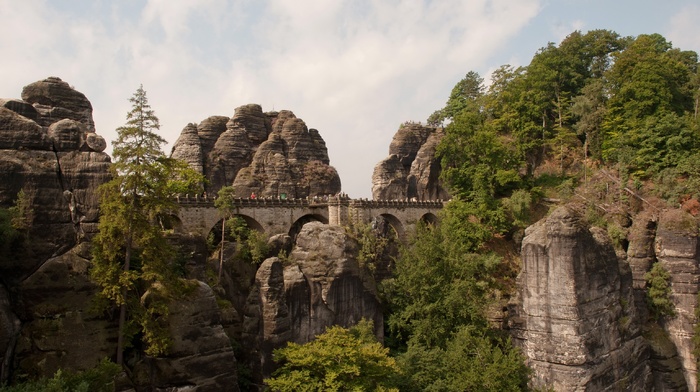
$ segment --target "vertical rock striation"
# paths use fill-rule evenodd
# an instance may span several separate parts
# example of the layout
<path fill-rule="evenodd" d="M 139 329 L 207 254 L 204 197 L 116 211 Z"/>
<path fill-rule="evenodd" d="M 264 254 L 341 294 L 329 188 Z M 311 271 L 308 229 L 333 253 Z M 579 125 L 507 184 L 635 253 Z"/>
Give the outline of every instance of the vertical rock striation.
<path fill-rule="evenodd" d="M 696 220 L 683 210 L 669 210 L 660 213 L 655 242 L 656 259 L 661 263 L 662 267 L 670 273 L 671 279 L 672 300 L 675 306 L 675 316 L 666 319 L 662 324 L 680 356 L 686 381 L 690 391 L 697 391 L 697 359 L 694 354 L 694 345 L 693 340 L 695 333 L 694 329 L 697 322 L 696 314 L 698 291 L 700 283 L 700 244 L 698 240 L 698 226 Z"/>
<path fill-rule="evenodd" d="M 556 391 L 581 391 L 648 390 L 651 385 L 651 372 L 647 364 L 647 347 L 641 334 L 640 321 L 633 303 L 631 271 L 626 263 L 619 263 L 605 232 L 597 228 L 588 229 L 573 210 L 561 206 L 547 218 L 528 228 L 522 247 L 523 268 L 520 278 L 522 302 L 520 313 L 525 328 L 521 335 L 524 353 L 535 373 L 535 384 L 552 386 Z"/>

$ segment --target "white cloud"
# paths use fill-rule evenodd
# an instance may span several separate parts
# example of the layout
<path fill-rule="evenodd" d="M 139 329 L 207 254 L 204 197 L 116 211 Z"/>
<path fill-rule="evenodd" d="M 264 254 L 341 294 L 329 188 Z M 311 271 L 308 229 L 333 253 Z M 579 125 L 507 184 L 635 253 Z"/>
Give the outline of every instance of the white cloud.
<path fill-rule="evenodd" d="M 97 130 L 108 140 L 115 139 L 114 129 L 122 124 L 129 107 L 128 98 L 142 82 L 163 127 L 164 137 L 173 143 L 187 122 L 198 122 L 210 115 L 232 115 L 234 107 L 253 102 L 262 104 L 264 110 L 290 109 L 321 133 L 328 145 L 331 162 L 339 170 L 345 191 L 356 197 L 369 197 L 372 167 L 387 155 L 389 142 L 401 121 L 425 119 L 432 111 L 443 105 L 452 86 L 470 70 L 484 68 L 487 60 L 539 12 L 539 0 L 512 1 L 508 0 L 380 1 L 291 1 L 278 0 L 269 2 L 210 0 L 195 3 L 149 0 L 143 8 L 115 3 L 74 2 L 69 10 L 41 0 L 0 2 L 0 48 L 5 58 L 0 64 L 0 95 L 18 96 L 23 85 L 55 74 L 85 93 L 93 104 Z"/>
<path fill-rule="evenodd" d="M 700 5 L 687 5 L 677 13 L 670 21 L 669 31 L 666 36 L 675 46 L 683 50 L 692 50 L 700 53 L 700 23 L 697 22 L 700 20 Z"/>

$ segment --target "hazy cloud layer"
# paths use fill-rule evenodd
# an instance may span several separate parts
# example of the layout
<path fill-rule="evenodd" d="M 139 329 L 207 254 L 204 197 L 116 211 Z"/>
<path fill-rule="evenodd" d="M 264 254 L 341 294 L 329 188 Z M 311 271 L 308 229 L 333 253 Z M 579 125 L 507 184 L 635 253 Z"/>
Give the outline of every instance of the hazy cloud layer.
<path fill-rule="evenodd" d="M 341 1 L 228 1 L 224 0 L 184 1 L 154 0 L 139 2 L 22 0 L 0 2 L 0 51 L 4 60 L 0 61 L 0 97 L 19 97 L 22 86 L 49 76 L 59 76 L 87 96 L 93 104 L 97 131 L 110 141 L 115 138 L 114 129 L 122 124 L 129 107 L 128 98 L 142 82 L 161 122 L 163 136 L 172 144 L 188 122 L 198 122 L 211 115 L 232 115 L 235 107 L 249 103 L 260 103 L 264 110 L 289 109 L 319 131 L 327 143 L 332 164 L 340 171 L 344 191 L 355 197 L 369 197 L 372 167 L 387 155 L 390 139 L 403 120 L 423 120 L 444 103 L 452 86 L 470 70 L 477 70 L 487 77 L 488 71 L 506 62 L 525 65 L 534 52 L 529 46 L 524 54 L 512 45 L 527 38 L 535 49 L 562 38 L 574 28 L 585 28 L 588 24 L 575 15 L 544 21 L 545 26 L 538 26 L 538 19 L 547 8 L 541 0 Z M 687 6 L 667 28 L 675 44 L 690 50 L 698 50 L 698 7 Z"/>

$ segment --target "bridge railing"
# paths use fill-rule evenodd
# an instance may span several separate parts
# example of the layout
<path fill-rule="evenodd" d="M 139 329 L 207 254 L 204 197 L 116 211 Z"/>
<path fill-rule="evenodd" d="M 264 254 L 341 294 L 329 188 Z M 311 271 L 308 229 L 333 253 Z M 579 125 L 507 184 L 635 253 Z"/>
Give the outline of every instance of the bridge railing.
<path fill-rule="evenodd" d="M 321 207 L 331 205 L 346 205 L 358 208 L 367 208 L 371 209 L 382 208 L 443 208 L 445 201 L 441 200 L 433 200 L 429 201 L 419 200 L 386 200 L 352 199 L 344 194 L 329 196 L 320 196 L 304 198 L 291 198 L 267 197 L 245 198 L 233 198 L 233 207 L 272 207 L 276 206 L 285 207 Z M 217 196 L 197 195 L 181 195 L 174 197 L 177 203 L 184 206 L 204 206 L 208 207 L 213 206 Z"/>
<path fill-rule="evenodd" d="M 305 207 L 328 206 L 328 199 L 318 198 L 308 198 L 304 199 L 298 198 L 260 197 L 252 198 L 239 198 L 232 198 L 232 203 L 233 207 L 269 207 L 273 206 L 294 207 Z M 197 195 L 179 195 L 174 198 L 178 204 L 185 206 L 213 206 L 217 196 Z"/>
<path fill-rule="evenodd" d="M 445 205 L 443 200 L 433 200 L 429 201 L 419 200 L 380 200 L 358 199 L 350 199 L 350 205 L 354 207 L 367 208 L 373 209 L 380 208 L 441 208 Z"/>

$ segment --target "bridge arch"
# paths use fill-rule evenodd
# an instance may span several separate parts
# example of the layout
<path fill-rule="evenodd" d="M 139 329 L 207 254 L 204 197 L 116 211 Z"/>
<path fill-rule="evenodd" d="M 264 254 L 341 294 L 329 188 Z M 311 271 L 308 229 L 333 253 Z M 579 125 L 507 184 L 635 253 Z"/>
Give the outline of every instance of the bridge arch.
<path fill-rule="evenodd" d="M 288 235 L 294 240 L 305 224 L 314 221 L 319 222 L 324 224 L 328 224 L 329 220 L 325 216 L 318 214 L 307 214 L 298 218 L 291 226 L 289 230 Z"/>
<path fill-rule="evenodd" d="M 260 232 L 264 232 L 263 226 L 254 219 L 246 215 L 240 214 L 235 214 L 228 218 L 227 217 L 226 227 L 227 233 L 230 228 L 230 222 L 232 219 L 239 218 L 243 221 L 248 228 Z M 223 218 L 218 220 L 210 229 L 207 236 L 212 236 L 211 240 L 212 240 L 214 245 L 219 244 L 221 240 L 222 228 L 222 224 Z M 227 241 L 233 240 L 229 234 L 226 234 Z"/>
<path fill-rule="evenodd" d="M 385 220 L 395 231 L 398 239 L 403 240 L 405 239 L 405 229 L 403 224 L 400 219 L 393 215 L 389 213 L 383 213 L 378 215 Z"/>
<path fill-rule="evenodd" d="M 254 218 L 244 214 L 234 214 L 233 217 L 238 217 L 244 220 L 247 225 L 250 229 L 255 230 L 259 232 L 263 232 L 265 231 L 263 226 L 256 220 Z"/>
<path fill-rule="evenodd" d="M 438 217 L 434 214 L 431 212 L 427 212 L 421 216 L 420 221 L 428 225 L 430 225 L 434 226 L 438 224 Z"/>
<path fill-rule="evenodd" d="M 177 215 L 173 214 L 167 214 L 158 217 L 158 220 L 163 230 L 178 233 L 182 232 L 183 223 Z"/>

